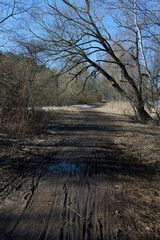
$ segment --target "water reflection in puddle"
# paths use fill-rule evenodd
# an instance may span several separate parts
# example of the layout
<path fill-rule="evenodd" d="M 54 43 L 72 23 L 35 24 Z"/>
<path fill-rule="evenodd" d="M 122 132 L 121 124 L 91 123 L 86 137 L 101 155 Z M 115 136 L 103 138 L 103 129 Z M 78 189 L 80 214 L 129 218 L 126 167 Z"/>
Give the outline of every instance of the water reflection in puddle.
<path fill-rule="evenodd" d="M 68 162 L 62 161 L 64 162 L 57 163 L 59 164 L 55 164 L 51 165 L 48 169 L 50 169 L 48 170 L 54 173 L 63 174 L 68 174 L 73 175 L 77 173 L 82 173 L 87 174 L 89 170 L 89 167 L 87 166 L 79 166 L 75 164 Z"/>

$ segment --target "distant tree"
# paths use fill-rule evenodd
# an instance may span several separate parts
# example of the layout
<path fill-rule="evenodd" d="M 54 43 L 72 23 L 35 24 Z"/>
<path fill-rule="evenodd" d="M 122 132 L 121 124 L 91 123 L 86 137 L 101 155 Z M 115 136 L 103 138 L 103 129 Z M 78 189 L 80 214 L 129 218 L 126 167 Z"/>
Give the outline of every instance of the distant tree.
<path fill-rule="evenodd" d="M 17 106 L 18 96 L 19 96 L 19 92 L 22 86 L 23 73 L 20 74 L 18 70 L 18 65 L 19 59 L 14 54 L 10 53 L 5 53 L 7 54 L 2 54 L 0 58 L 0 90 L 1 88 L 0 95 L 0 107 L 2 112 L 2 110 L 6 111 L 10 111 L 15 107 Z"/>

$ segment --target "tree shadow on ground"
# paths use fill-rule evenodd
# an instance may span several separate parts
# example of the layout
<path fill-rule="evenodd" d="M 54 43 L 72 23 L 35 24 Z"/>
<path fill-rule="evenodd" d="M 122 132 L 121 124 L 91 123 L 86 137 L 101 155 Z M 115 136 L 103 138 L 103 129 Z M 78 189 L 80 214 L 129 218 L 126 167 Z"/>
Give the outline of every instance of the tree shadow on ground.
<path fill-rule="evenodd" d="M 73 116 L 69 114 L 64 114 L 63 120 L 65 119 L 64 123 L 58 127 L 58 135 L 68 139 L 62 144 L 63 148 L 63 156 L 67 155 L 69 157 L 65 157 L 65 161 L 82 165 L 86 165 L 90 167 L 90 171 L 88 172 L 90 175 L 97 174 L 104 174 L 115 177 L 121 175 L 147 178 L 155 175 L 155 170 L 150 166 L 141 163 L 140 160 L 127 152 L 127 154 L 114 143 L 111 136 L 127 131 L 120 125 L 114 123 L 118 120 L 113 117 L 105 114 L 93 111 L 83 111 L 75 116 L 72 123 L 68 123 L 68 119 Z M 51 142 L 43 144 L 36 144 L 32 142 L 26 145 L 32 148 L 36 148 L 36 154 L 30 153 L 18 158 L 13 157 L 14 153 L 6 157 L 0 158 L 0 167 L 3 168 L 8 165 L 12 166 L 12 170 L 19 171 L 24 174 L 29 172 L 38 166 L 46 164 L 50 164 L 64 161 L 62 157 L 58 155 L 55 158 L 56 152 L 56 148 L 59 148 L 59 144 L 52 144 Z M 42 155 L 37 153 L 43 146 L 46 150 Z M 47 152 L 47 147 L 52 148 L 53 146 L 53 151 Z M 51 129 L 53 128 L 49 127 L 47 128 Z"/>

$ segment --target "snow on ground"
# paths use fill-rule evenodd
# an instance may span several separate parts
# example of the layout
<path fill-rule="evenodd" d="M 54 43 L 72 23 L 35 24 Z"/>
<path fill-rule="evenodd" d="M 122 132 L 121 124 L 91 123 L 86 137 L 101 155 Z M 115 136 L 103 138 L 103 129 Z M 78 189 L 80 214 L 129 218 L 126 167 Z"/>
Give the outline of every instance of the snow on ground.
<path fill-rule="evenodd" d="M 10 139 L 4 138 L 0 138 L 0 141 L 4 141 L 17 142 L 17 140 L 15 139 Z"/>
<path fill-rule="evenodd" d="M 81 104 L 79 105 L 71 105 L 71 107 L 75 107 L 84 108 L 92 108 L 96 107 L 91 105 L 85 104 Z"/>
<path fill-rule="evenodd" d="M 71 111 L 74 109 L 70 106 L 71 107 L 66 106 L 60 107 L 53 106 L 39 107 L 38 106 L 33 108 L 30 107 L 26 108 L 30 111 L 33 109 L 37 111 L 43 111 L 47 112 L 55 110 L 64 110 Z"/>
<path fill-rule="evenodd" d="M 47 130 L 45 131 L 51 134 L 56 134 L 56 132 L 51 130 Z"/>
<path fill-rule="evenodd" d="M 0 141 L 5 141 L 16 142 L 18 140 L 14 139 L 9 139 L 7 138 L 7 134 L 3 133 L 0 133 Z"/>
<path fill-rule="evenodd" d="M 8 139 L 8 141 L 14 142 L 18 142 L 17 141 L 16 139 Z"/>
<path fill-rule="evenodd" d="M 1 138 L 2 137 L 6 137 L 7 135 L 8 134 L 0 133 Z"/>
<path fill-rule="evenodd" d="M 34 110 L 41 111 L 50 112 L 48 111 L 59 110 L 63 110 L 72 111 L 74 107 L 75 109 L 75 107 L 82 108 L 86 108 L 84 109 L 91 108 L 95 108 L 95 106 L 86 104 L 80 104 L 78 105 L 62 106 L 63 107 L 50 106 L 40 107 L 36 106 L 38 107 L 34 107 Z M 29 106 L 28 110 L 32 110 L 31 106 L 30 108 Z M 55 122 L 57 121 L 52 120 Z"/>

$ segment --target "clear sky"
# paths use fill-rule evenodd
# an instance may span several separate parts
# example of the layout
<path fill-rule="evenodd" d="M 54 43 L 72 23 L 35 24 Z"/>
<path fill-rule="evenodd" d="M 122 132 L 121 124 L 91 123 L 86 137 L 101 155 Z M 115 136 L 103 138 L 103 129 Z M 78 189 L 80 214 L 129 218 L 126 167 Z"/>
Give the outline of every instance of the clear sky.
<path fill-rule="evenodd" d="M 32 12 L 36 7 L 35 1 L 38 1 L 36 0 L 27 0 L 15 1 L 16 3 L 14 6 L 14 0 L 1 0 L 0 3 L 0 49 L 4 51 L 9 51 L 11 47 L 12 48 L 13 48 L 15 44 L 13 42 L 13 34 L 15 37 L 17 33 L 21 33 L 22 36 L 26 30 L 23 23 L 30 18 L 28 14 Z"/>
<path fill-rule="evenodd" d="M 29 7 L 33 5 L 35 10 L 38 12 L 38 4 L 40 5 L 44 4 L 44 2 L 42 1 L 34 0 L 23 0 L 19 1 L 21 5 L 16 5 L 16 8 L 14 9 L 15 13 L 22 12 L 22 14 L 18 14 L 9 18 L 4 22 L 0 24 L 0 45 L 1 50 L 6 51 L 11 51 L 18 52 L 18 48 L 15 48 L 16 45 L 14 41 L 15 41 L 15 37 L 25 38 L 28 40 L 33 37 L 29 31 L 26 31 L 27 27 L 24 23 L 27 20 L 29 25 L 30 24 L 32 29 L 41 35 L 43 32 L 38 29 L 37 25 L 33 24 L 31 21 L 30 15 L 29 16 L 27 12 L 24 12 L 23 13 L 24 9 L 28 9 L 31 14 L 33 10 Z M 104 15 L 103 23 L 111 35 L 115 37 L 118 31 L 119 36 L 123 38 L 124 36 L 120 36 L 120 32 L 119 29 L 117 30 L 117 26 L 107 11 L 100 6 L 100 12 L 98 12 L 99 16 Z M 0 21 L 10 14 L 12 12 L 13 8 L 13 0 L 2 0 L 0 3 L 1 10 Z M 96 53 L 91 56 L 95 59 L 97 58 L 97 57 Z M 57 0 L 52 1 L 55 2 L 56 1 L 59 5 L 61 1 L 61 0 Z M 46 20 L 50 20 L 50 16 L 45 16 L 45 18 L 49 18 Z M 37 4 L 33 4 L 35 1 L 37 1 Z M 81 2 L 84 0 L 78 0 Z M 117 10 L 117 14 L 119 14 L 120 10 L 119 13 Z M 39 8 L 42 9 L 42 6 Z M 153 4 L 153 1 L 149 1 L 152 2 Z"/>
<path fill-rule="evenodd" d="M 22 0 L 20 5 L 16 5 L 14 11 L 15 15 L 5 20 L 5 22 L 1 23 L 0 24 L 0 46 L 1 50 L 5 51 L 9 51 L 13 49 L 15 44 L 12 38 L 12 34 L 17 35 L 15 34 L 20 33 L 21 37 L 24 36 L 30 36 L 29 32 L 26 32 L 26 28 L 24 24 L 22 24 L 24 20 L 30 21 L 29 17 L 26 12 L 23 12 L 25 8 L 26 10 L 28 7 L 30 12 L 32 12 L 30 8 L 32 4 L 35 8 L 34 0 L 28 0 L 26 1 Z M 1 11 L 0 21 L 11 14 L 14 6 L 13 3 L 15 1 L 9 0 L 2 0 L 0 3 L 0 13 Z M 110 32 L 114 32 L 115 25 L 112 19 L 108 14 L 104 19 L 104 24 L 107 25 Z M 34 27 L 34 25 L 32 25 L 32 29 L 37 30 L 37 27 Z M 40 5 L 44 1 L 38 1 Z M 22 11 L 23 13 L 21 14 L 16 14 Z M 57 2 L 60 3 L 60 1 Z"/>

